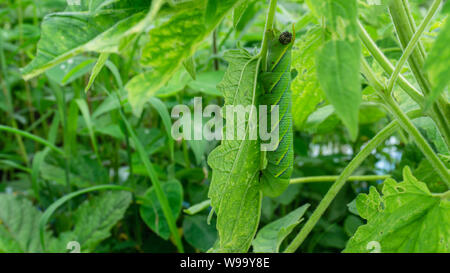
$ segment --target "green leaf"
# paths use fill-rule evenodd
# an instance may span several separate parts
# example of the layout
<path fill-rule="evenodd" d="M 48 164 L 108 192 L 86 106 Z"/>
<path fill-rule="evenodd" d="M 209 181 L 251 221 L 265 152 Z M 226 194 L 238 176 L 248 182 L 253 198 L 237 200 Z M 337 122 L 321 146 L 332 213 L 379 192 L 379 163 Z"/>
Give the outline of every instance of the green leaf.
<path fill-rule="evenodd" d="M 110 54 L 108 53 L 101 53 L 93 69 L 91 74 L 87 85 L 85 88 L 85 92 L 86 92 L 90 89 L 96 78 L 104 66 L 109 57 Z"/>
<path fill-rule="evenodd" d="M 61 85 L 66 85 L 81 77 L 85 74 L 89 72 L 94 66 L 95 59 L 83 57 L 84 56 L 77 56 L 70 59 L 58 65 L 53 67 L 47 71 L 46 70 L 46 75 L 52 80 Z"/>
<path fill-rule="evenodd" d="M 208 71 L 210 72 L 205 72 L 197 74 L 196 80 L 193 81 L 188 84 L 189 87 L 195 90 L 203 93 L 209 95 L 218 96 L 222 96 L 222 94 L 218 91 L 216 87 L 218 83 L 223 79 L 224 73 L 223 71 Z"/>
<path fill-rule="evenodd" d="M 428 117 L 420 117 L 422 118 L 414 119 L 413 123 L 420 129 L 424 131 L 424 134 L 430 141 L 434 146 L 438 152 L 445 155 L 449 155 L 450 154 L 449 149 L 438 129 L 432 119 Z"/>
<path fill-rule="evenodd" d="M 100 165 L 97 160 L 92 159 L 88 156 L 80 156 L 71 158 L 69 169 L 70 181 L 72 185 L 82 188 L 100 184 L 107 183 L 109 178 L 107 170 Z M 66 185 L 65 172 L 66 174 L 65 165 L 65 159 L 62 157 L 53 157 L 47 156 L 45 161 L 40 164 L 40 174 L 43 179 L 54 182 L 60 185 Z"/>
<path fill-rule="evenodd" d="M 186 240 L 189 244 L 203 252 L 204 252 L 211 248 L 214 244 L 217 239 L 217 232 L 214 225 L 215 221 L 208 225 L 207 220 L 207 216 L 201 215 L 194 216 L 188 216 L 184 218 L 183 224 L 183 228 L 184 236 Z"/>
<path fill-rule="evenodd" d="M 105 239 L 111 236 L 110 229 L 116 225 L 118 221 L 122 219 L 126 211 L 132 200 L 132 193 L 120 191 L 122 192 L 107 192 L 84 202 L 76 211 L 73 217 L 74 221 L 74 228 L 70 235 L 65 235 L 65 239 L 71 238 L 71 241 L 76 241 L 80 244 L 82 252 L 92 252 L 99 243 Z"/>
<path fill-rule="evenodd" d="M 318 65 L 317 69 L 320 83 L 328 99 L 335 109 L 337 114 L 349 130 L 351 138 L 355 140 L 358 133 L 358 120 L 359 106 L 361 102 L 361 96 L 359 80 L 359 54 L 354 52 L 354 48 L 348 43 L 344 41 L 330 41 L 319 51 L 317 61 Z"/>
<path fill-rule="evenodd" d="M 96 2 L 95 6 L 90 6 L 90 8 L 97 7 L 90 11 L 88 4 L 84 4 L 78 7 L 73 11 L 60 12 L 47 15 L 42 23 L 41 30 L 41 38 L 38 44 L 37 55 L 35 59 L 23 69 L 22 73 L 24 78 L 27 80 L 40 74 L 48 69 L 81 53 L 89 51 L 115 53 L 119 51 L 119 45 L 122 39 L 127 35 L 143 30 L 150 19 L 156 15 L 153 8 L 146 17 L 145 11 L 149 9 L 149 4 L 147 0 L 130 1 L 126 0 L 121 0 L 109 5 L 99 6 L 100 1 L 88 1 L 91 3 Z M 159 5 L 155 5 L 155 9 L 159 9 Z"/>
<path fill-rule="evenodd" d="M 29 253 L 42 252 L 39 237 L 39 220 L 41 217 L 42 213 L 35 208 L 30 201 L 23 198 L 16 197 L 8 194 L 0 194 L 0 253 Z M 50 238 L 50 234 L 46 232 L 45 236 Z"/>
<path fill-rule="evenodd" d="M 259 223 L 262 194 L 259 187 L 260 149 L 259 140 L 249 140 L 250 130 L 246 122 L 245 131 L 246 140 L 222 140 L 221 145 L 211 152 L 208 159 L 208 163 L 213 170 L 209 196 L 211 200 L 211 204 L 217 215 L 217 228 L 219 235 L 218 243 L 212 251 L 219 252 L 246 252 L 249 248 Z M 259 70 L 260 59 L 255 58 L 245 51 L 232 50 L 225 53 L 224 58 L 229 62 L 229 66 L 222 82 L 218 85 L 218 89 L 223 93 L 225 100 L 225 105 L 239 105 L 246 106 L 257 105 L 258 92 L 257 88 L 257 77 Z M 249 111 L 246 115 L 246 120 L 251 120 L 256 113 Z M 225 127 L 224 135 L 231 128 Z"/>
<path fill-rule="evenodd" d="M 92 145 L 94 150 L 94 152 L 98 159 L 100 160 L 97 146 L 98 147 L 96 139 L 92 121 L 90 113 L 89 108 L 85 100 L 81 99 L 76 99 L 76 102 L 81 112 L 90 136 Z"/>
<path fill-rule="evenodd" d="M 296 70 L 298 74 L 293 80 L 291 86 L 293 101 L 292 113 L 294 120 L 294 124 L 297 129 L 301 129 L 309 116 L 311 114 L 315 111 L 320 102 L 324 100 L 324 95 L 319 83 L 317 76 L 315 53 L 323 43 L 321 37 L 322 33 L 321 29 L 316 28 L 310 30 L 301 39 L 297 39 L 296 47 L 293 51 L 293 57 L 292 68 Z"/>
<path fill-rule="evenodd" d="M 432 84 L 432 91 L 429 95 L 427 102 L 428 108 L 439 96 L 448 86 L 450 79 L 450 67 L 449 63 L 450 57 L 450 49 L 448 46 L 450 39 L 450 20 L 447 19 L 445 24 L 440 31 L 438 36 L 427 59 L 425 64 L 425 68 L 428 72 L 429 77 Z"/>
<path fill-rule="evenodd" d="M 447 195 L 432 195 L 426 185 L 415 178 L 408 167 L 403 170 L 404 181 L 399 183 L 391 179 L 387 179 L 383 185 L 383 196 L 380 196 L 373 187 L 368 195 L 362 193 L 357 199 L 357 209 L 361 216 L 367 220 L 367 224 L 359 227 L 354 236 L 350 239 L 344 252 L 369 252 L 374 243 L 379 244 L 382 252 L 446 252 L 450 252 L 450 202 Z"/>
<path fill-rule="evenodd" d="M 196 66 L 195 61 L 193 56 L 192 56 L 188 58 L 183 62 L 184 67 L 191 77 L 191 78 L 195 80 L 196 78 Z"/>
<path fill-rule="evenodd" d="M 348 215 L 344 222 L 344 229 L 346 234 L 351 237 L 351 236 L 355 235 L 354 234 L 357 230 L 359 226 L 363 225 L 363 224 L 362 220 L 358 217 L 353 215 Z"/>
<path fill-rule="evenodd" d="M 264 226 L 258 233 L 256 237 L 252 242 L 253 248 L 253 252 L 258 253 L 278 253 L 282 242 L 303 219 L 303 216 L 310 205 L 307 204 L 300 207 L 281 218 Z"/>
<path fill-rule="evenodd" d="M 214 24 L 216 19 L 217 14 L 218 2 L 221 0 L 207 0 L 207 3 L 205 13 L 205 22 L 206 26 L 210 26 Z"/>
<path fill-rule="evenodd" d="M 142 111 L 144 103 L 160 89 L 182 65 L 184 60 L 192 56 L 195 51 L 203 40 L 211 33 L 226 14 L 227 14 L 239 0 L 223 0 L 217 2 L 216 15 L 207 27 L 204 21 L 206 7 L 204 1 L 195 1 L 192 8 L 186 10 L 182 10 L 171 18 L 166 22 L 150 31 L 150 42 L 142 49 L 141 65 L 153 68 L 152 70 L 142 73 L 134 77 L 127 83 L 126 88 L 129 94 L 129 100 L 135 115 L 139 116 Z M 203 3 L 198 7 L 199 2 Z"/>
<path fill-rule="evenodd" d="M 172 123 L 168 109 L 166 105 L 159 99 L 155 97 L 149 99 L 149 102 L 152 106 L 157 111 L 161 118 L 163 122 L 165 128 L 169 143 L 170 154 L 172 159 L 174 158 L 174 140 L 171 135 L 171 131 Z"/>
<path fill-rule="evenodd" d="M 327 29 L 331 32 L 329 39 L 317 53 L 317 71 L 320 84 L 328 100 L 334 107 L 338 116 L 343 122 L 348 129 L 352 140 L 355 140 L 358 134 L 358 116 L 359 108 L 362 98 L 360 82 L 360 45 L 358 39 L 357 14 L 357 9 L 356 0 L 327 0 L 322 2 L 318 9 L 320 14 L 325 16 Z"/>
<path fill-rule="evenodd" d="M 243 1 L 243 2 L 237 5 L 233 10 L 233 27 L 236 28 L 242 16 L 246 10 L 248 6 L 250 1 Z"/>
<path fill-rule="evenodd" d="M 426 183 L 428 188 L 433 192 L 445 192 L 448 188 L 444 181 L 442 179 L 435 171 L 433 167 L 429 162 L 428 159 L 423 159 L 420 163 L 416 170 L 414 170 L 413 174 L 417 179 Z M 446 165 L 450 170 L 450 156 L 440 155 L 441 159 Z"/>
<path fill-rule="evenodd" d="M 160 204 L 157 197 L 154 187 L 152 185 L 147 191 L 144 196 L 143 202 L 140 208 L 140 213 L 141 217 L 148 227 L 161 237 L 166 240 L 170 237 L 170 230 Z M 164 192 L 167 197 L 172 213 L 175 219 L 179 216 L 181 209 L 183 198 L 183 189 L 181 184 L 177 180 L 173 180 L 162 184 L 162 188 Z"/>

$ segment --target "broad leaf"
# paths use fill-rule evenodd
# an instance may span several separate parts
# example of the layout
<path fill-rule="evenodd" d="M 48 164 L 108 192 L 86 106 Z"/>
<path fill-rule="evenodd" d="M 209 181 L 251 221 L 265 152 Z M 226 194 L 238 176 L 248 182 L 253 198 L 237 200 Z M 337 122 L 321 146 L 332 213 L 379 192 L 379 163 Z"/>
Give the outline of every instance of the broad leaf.
<path fill-rule="evenodd" d="M 312 29 L 300 39 L 297 39 L 296 49 L 294 49 L 292 55 L 293 55 L 292 68 L 296 70 L 298 74 L 293 80 L 291 86 L 293 101 L 292 113 L 294 120 L 294 124 L 297 129 L 301 129 L 309 115 L 316 110 L 318 105 L 324 98 L 323 92 L 319 84 L 316 71 L 315 52 L 323 43 L 321 36 L 323 32 L 319 29 Z"/>
<path fill-rule="evenodd" d="M 0 194 L 0 253 L 26 253 L 41 252 L 42 250 L 39 237 L 39 221 L 42 213 L 36 209 L 30 201 L 7 194 Z"/>
<path fill-rule="evenodd" d="M 166 240 L 170 237 L 170 230 L 159 201 L 158 200 L 154 187 L 153 186 L 145 193 L 143 203 L 140 208 L 140 213 L 141 217 L 150 229 L 152 230 L 161 237 Z M 173 180 L 162 184 L 162 188 L 167 198 L 175 220 L 180 214 L 183 198 L 183 189 L 181 184 L 177 180 Z"/>
<path fill-rule="evenodd" d="M 70 232 L 62 234 L 59 238 L 60 243 L 64 245 L 71 241 L 75 241 L 80 244 L 82 252 L 92 252 L 99 243 L 105 239 L 111 236 L 110 231 L 112 227 L 116 225 L 118 221 L 122 219 L 126 211 L 132 200 L 131 192 L 108 192 L 86 201 L 77 209 L 73 217 L 74 221 L 74 229 Z"/>
<path fill-rule="evenodd" d="M 186 240 L 189 244 L 203 252 L 204 252 L 211 248 L 214 244 L 217 239 L 217 232 L 215 228 L 215 221 L 209 224 L 207 222 L 207 216 L 199 215 L 193 216 L 185 216 L 183 223 L 183 228 L 184 236 Z"/>
<path fill-rule="evenodd" d="M 381 247 L 381 252 L 450 252 L 450 202 L 447 195 L 432 195 L 426 185 L 412 176 L 410 169 L 406 167 L 403 173 L 404 181 L 399 183 L 390 178 L 385 181 L 383 187 L 383 196 L 379 195 L 375 189 L 371 188 L 369 195 L 360 194 L 357 199 L 357 209 L 360 215 L 367 220 L 367 224 L 359 227 L 354 236 L 350 239 L 344 252 L 370 252 L 374 243 Z"/>
<path fill-rule="evenodd" d="M 302 217 L 305 213 L 309 206 L 308 204 L 302 206 L 291 212 L 285 216 L 263 227 L 258 233 L 252 244 L 253 246 L 253 252 L 258 253 L 278 253 L 280 249 L 280 246 L 283 241 L 302 220 Z"/>
<path fill-rule="evenodd" d="M 361 101 L 360 70 L 360 47 L 358 39 L 357 18 L 357 9 L 356 0 L 327 0 L 322 2 L 319 11 L 326 18 L 327 28 L 331 32 L 330 39 L 317 53 L 317 68 L 320 84 L 327 98 L 336 110 L 337 114 L 349 131 L 351 138 L 355 140 L 358 133 L 358 112 Z"/>
<path fill-rule="evenodd" d="M 150 6 L 150 1 L 146 0 L 130 1 L 131 0 L 107 1 L 100 1 L 92 0 L 90 1 L 82 1 L 82 5 L 78 6 L 70 6 L 67 11 L 50 14 L 44 18 L 41 28 L 41 38 L 38 45 L 37 55 L 33 61 L 24 68 L 22 72 L 25 79 L 29 79 L 40 74 L 50 68 L 79 54 L 86 51 L 105 52 L 118 52 L 120 43 L 123 38 L 133 32 L 140 31 L 144 28 L 140 24 L 144 20 L 148 20 L 146 13 Z M 155 13 L 152 9 L 149 13 L 153 14 Z M 139 29 L 132 28 L 139 25 Z M 102 4 L 109 2 L 109 4 L 104 5 Z"/>
<path fill-rule="evenodd" d="M 209 195 L 211 199 L 211 204 L 217 215 L 217 228 L 219 235 L 219 240 L 213 251 L 218 252 L 246 252 L 249 248 L 258 226 L 260 216 L 261 196 L 259 181 L 260 159 L 260 148 L 258 140 L 249 140 L 250 128 L 246 122 L 245 129 L 245 140 L 222 140 L 222 144 L 210 153 L 208 162 L 213 171 Z M 258 96 L 257 81 L 260 60 L 255 58 L 245 51 L 231 50 L 224 55 L 225 60 L 229 62 L 229 66 L 222 82 L 218 85 L 218 89 L 223 93 L 225 100 L 225 105 L 240 105 L 245 106 L 258 105 L 256 100 Z M 248 111 L 245 118 L 247 122 L 256 116 L 255 111 Z M 225 127 L 224 136 L 229 129 L 237 129 Z"/>

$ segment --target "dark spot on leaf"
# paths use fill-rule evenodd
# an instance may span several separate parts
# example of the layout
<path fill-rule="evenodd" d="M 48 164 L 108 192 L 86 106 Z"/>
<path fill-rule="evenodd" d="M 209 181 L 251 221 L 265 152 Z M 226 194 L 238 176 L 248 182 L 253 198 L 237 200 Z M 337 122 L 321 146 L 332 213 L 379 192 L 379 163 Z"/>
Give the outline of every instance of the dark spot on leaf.
<path fill-rule="evenodd" d="M 292 33 L 286 31 L 286 32 L 281 33 L 280 37 L 279 38 L 279 42 L 284 45 L 285 45 L 289 44 L 292 40 Z"/>

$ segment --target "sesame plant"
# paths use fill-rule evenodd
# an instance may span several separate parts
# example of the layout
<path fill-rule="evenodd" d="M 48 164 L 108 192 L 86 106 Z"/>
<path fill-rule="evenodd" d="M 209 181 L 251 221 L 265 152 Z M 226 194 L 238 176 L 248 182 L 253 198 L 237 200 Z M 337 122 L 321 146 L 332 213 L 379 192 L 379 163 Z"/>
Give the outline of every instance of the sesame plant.
<path fill-rule="evenodd" d="M 444 0 L 82 0 L 18 1 L 4 0 L 0 2 L 0 112 L 0 236 L 0 252 L 223 252 L 227 253 L 328 252 L 450 252 L 450 174 L 449 170 L 450 112 L 448 84 L 450 80 L 450 42 L 449 2 Z M 197 109 L 199 97 L 203 106 L 238 107 L 250 110 L 241 115 L 242 125 L 227 114 L 221 137 L 243 129 L 243 138 L 188 138 L 208 116 L 173 115 L 180 104 L 188 111 Z M 262 126 L 251 126 L 262 114 L 261 109 L 268 109 L 269 133 L 278 132 L 275 143 L 261 135 Z M 174 137 L 174 127 L 182 119 L 194 128 L 183 128 L 182 137 Z"/>

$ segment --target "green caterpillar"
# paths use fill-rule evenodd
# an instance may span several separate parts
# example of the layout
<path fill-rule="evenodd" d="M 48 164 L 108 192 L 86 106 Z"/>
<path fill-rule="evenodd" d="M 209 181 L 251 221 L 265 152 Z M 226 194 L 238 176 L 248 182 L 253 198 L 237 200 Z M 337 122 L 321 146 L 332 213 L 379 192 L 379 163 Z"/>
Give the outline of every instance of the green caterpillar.
<path fill-rule="evenodd" d="M 261 99 L 261 105 L 267 105 L 269 113 L 271 106 L 279 105 L 279 118 L 277 127 L 279 128 L 279 140 L 278 145 L 275 150 L 266 152 L 266 160 L 260 175 L 260 180 L 264 194 L 273 197 L 280 195 L 287 187 L 292 174 L 294 154 L 293 153 L 292 96 L 290 88 L 291 80 L 291 50 L 295 39 L 290 32 L 280 33 L 273 31 L 269 43 L 267 62 L 267 71 L 261 74 L 261 80 L 264 92 Z M 271 123 L 269 114 L 269 127 Z"/>

